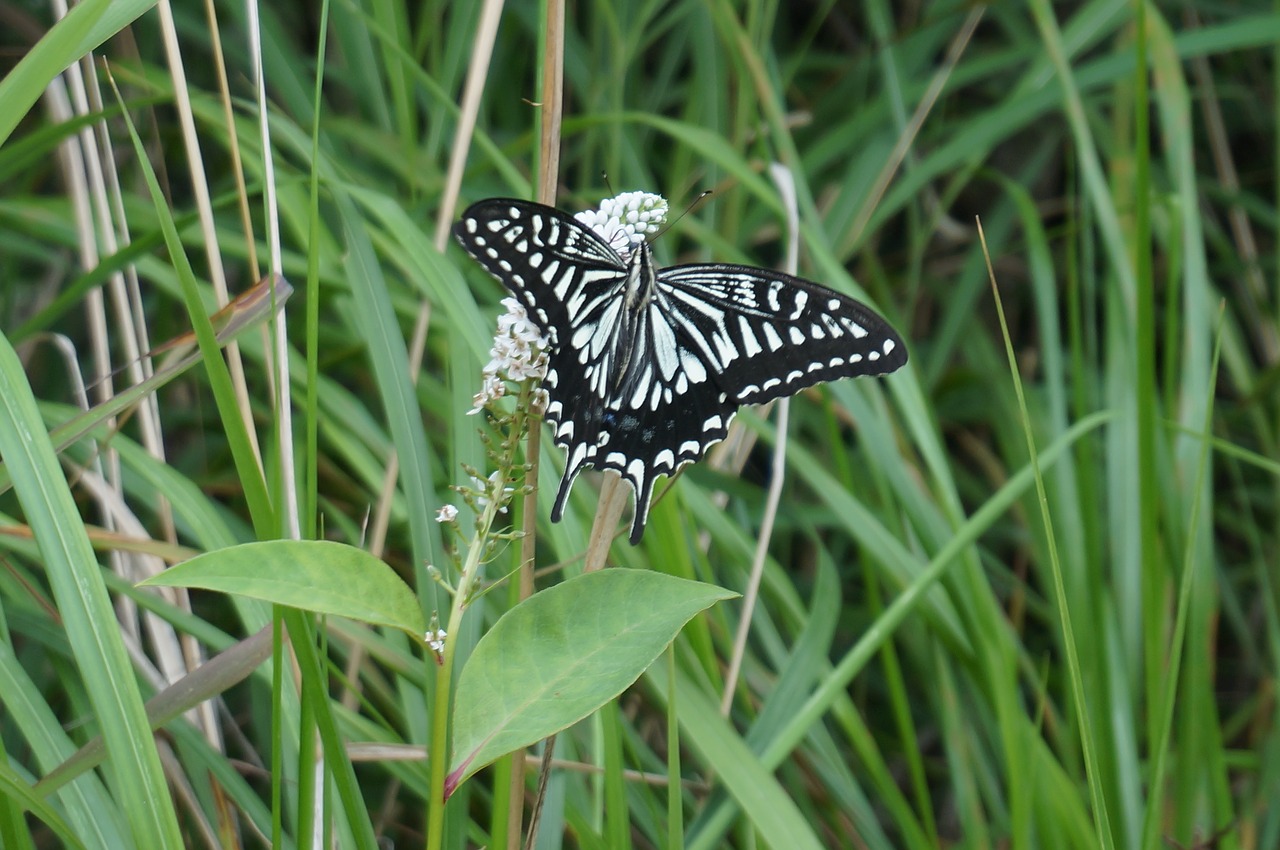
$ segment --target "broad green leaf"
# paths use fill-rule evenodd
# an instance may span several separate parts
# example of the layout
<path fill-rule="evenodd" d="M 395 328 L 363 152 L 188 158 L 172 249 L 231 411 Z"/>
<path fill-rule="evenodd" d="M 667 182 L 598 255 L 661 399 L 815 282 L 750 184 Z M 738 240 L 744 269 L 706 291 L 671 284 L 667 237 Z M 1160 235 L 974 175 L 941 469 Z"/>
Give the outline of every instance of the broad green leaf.
<path fill-rule="evenodd" d="M 421 639 L 427 627 L 414 594 L 402 579 L 382 561 L 355 547 L 331 541 L 297 541 L 279 540 L 243 544 L 210 552 L 184 562 L 144 582 L 142 586 L 176 586 L 201 588 L 236 594 L 301 609 L 399 629 Z"/>
<path fill-rule="evenodd" d="M 447 794 L 477 770 L 501 756 L 563 730 L 617 696 L 643 673 L 693 616 L 717 602 L 738 595 L 718 587 L 645 570 L 610 569 L 582 575 L 538 593 L 504 615 L 480 641 L 459 678 L 454 714 L 451 772 L 445 789 Z"/>

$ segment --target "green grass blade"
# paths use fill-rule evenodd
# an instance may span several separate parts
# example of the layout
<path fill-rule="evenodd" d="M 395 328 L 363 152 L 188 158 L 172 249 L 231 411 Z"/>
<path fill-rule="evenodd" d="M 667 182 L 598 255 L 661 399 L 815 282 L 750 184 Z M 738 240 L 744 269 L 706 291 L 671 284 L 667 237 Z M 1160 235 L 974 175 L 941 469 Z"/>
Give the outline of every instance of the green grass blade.
<path fill-rule="evenodd" d="M 92 548 L 44 427 L 22 365 L 6 338 L 0 338 L 0 452 L 39 548 L 66 633 L 111 757 L 109 767 L 119 801 L 129 822 L 132 844 L 157 848 L 182 846 L 169 792 L 138 688 Z"/>
<path fill-rule="evenodd" d="M 0 82 L 0 146 L 4 145 L 13 131 L 57 75 L 129 25 L 154 5 L 154 0 L 88 0 L 72 7 L 65 17 L 55 24 Z"/>

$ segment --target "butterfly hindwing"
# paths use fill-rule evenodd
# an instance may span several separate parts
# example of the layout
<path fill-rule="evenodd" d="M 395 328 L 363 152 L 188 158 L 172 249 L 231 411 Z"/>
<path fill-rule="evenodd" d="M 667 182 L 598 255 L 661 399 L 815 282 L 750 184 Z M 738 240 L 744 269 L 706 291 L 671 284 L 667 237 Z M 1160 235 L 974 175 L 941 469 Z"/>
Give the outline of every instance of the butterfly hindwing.
<path fill-rule="evenodd" d="M 647 243 L 639 243 L 626 261 L 594 231 L 554 208 L 512 199 L 492 199 L 472 205 L 454 228 L 455 238 L 523 303 L 549 343 L 546 416 L 557 444 L 567 451 L 566 467 L 551 515 L 559 521 L 575 476 L 586 466 L 617 471 L 635 490 L 635 509 L 630 539 L 637 544 L 645 527 L 654 480 L 702 457 L 709 446 L 724 438 L 738 405 L 765 402 L 835 378 L 889 373 L 907 361 L 902 340 L 884 320 L 859 302 L 810 281 L 755 267 L 711 264 L 656 269 Z"/>

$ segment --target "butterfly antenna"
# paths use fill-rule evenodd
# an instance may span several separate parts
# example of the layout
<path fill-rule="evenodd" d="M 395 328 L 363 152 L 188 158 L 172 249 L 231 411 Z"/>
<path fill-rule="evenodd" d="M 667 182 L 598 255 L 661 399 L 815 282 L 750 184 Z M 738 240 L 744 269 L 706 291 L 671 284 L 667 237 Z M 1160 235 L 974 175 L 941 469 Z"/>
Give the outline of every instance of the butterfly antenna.
<path fill-rule="evenodd" d="M 655 235 L 652 241 L 655 241 L 663 236 L 681 220 L 699 206 L 701 202 L 713 193 L 713 190 L 708 189 L 703 191 L 687 205 L 678 217 L 670 222 Z"/>
<path fill-rule="evenodd" d="M 609 194 L 609 197 L 612 197 L 616 194 L 613 189 L 606 170 L 601 170 L 601 178 Z"/>

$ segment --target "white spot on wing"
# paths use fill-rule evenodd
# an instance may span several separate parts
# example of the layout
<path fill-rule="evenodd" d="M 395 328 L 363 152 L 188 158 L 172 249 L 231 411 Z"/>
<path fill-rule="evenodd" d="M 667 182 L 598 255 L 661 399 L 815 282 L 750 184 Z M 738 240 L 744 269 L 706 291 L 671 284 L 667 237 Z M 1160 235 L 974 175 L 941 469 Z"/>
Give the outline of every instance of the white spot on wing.
<path fill-rule="evenodd" d="M 763 351 L 761 346 L 745 316 L 739 315 L 739 329 L 742 337 L 744 350 L 748 358 L 753 357 Z"/>
<path fill-rule="evenodd" d="M 739 352 L 725 333 L 718 329 L 712 336 L 712 341 L 715 347 L 721 368 L 727 365 L 739 356 Z"/>
<path fill-rule="evenodd" d="M 566 466 L 567 473 L 576 470 L 582 463 L 585 459 L 589 447 L 584 443 L 579 443 L 571 448 L 568 460 Z"/>
<path fill-rule="evenodd" d="M 684 373 L 690 382 L 696 384 L 704 382 L 707 377 L 706 369 L 700 358 L 692 352 L 681 349 L 681 362 L 684 368 Z"/>
<path fill-rule="evenodd" d="M 861 338 L 868 335 L 868 331 L 860 325 L 852 320 L 845 318 L 841 321 L 849 331 L 852 332 L 855 338 Z"/>
<path fill-rule="evenodd" d="M 771 281 L 767 293 L 767 302 L 770 310 L 776 313 L 780 311 L 780 304 L 778 299 L 778 295 L 782 288 L 782 284 L 776 281 Z"/>
<path fill-rule="evenodd" d="M 671 381 L 679 366 L 679 359 L 677 343 L 671 326 L 663 319 L 656 304 L 651 307 L 649 324 L 653 331 L 653 352 L 663 381 Z"/>
<path fill-rule="evenodd" d="M 630 407 L 634 409 L 640 409 L 646 402 L 646 397 L 649 393 L 650 384 L 650 380 L 646 379 L 638 382 L 636 389 L 630 400 Z"/>
<path fill-rule="evenodd" d="M 803 290 L 797 290 L 795 294 L 795 308 L 790 316 L 791 321 L 797 320 L 804 310 L 808 299 L 808 293 Z"/>

